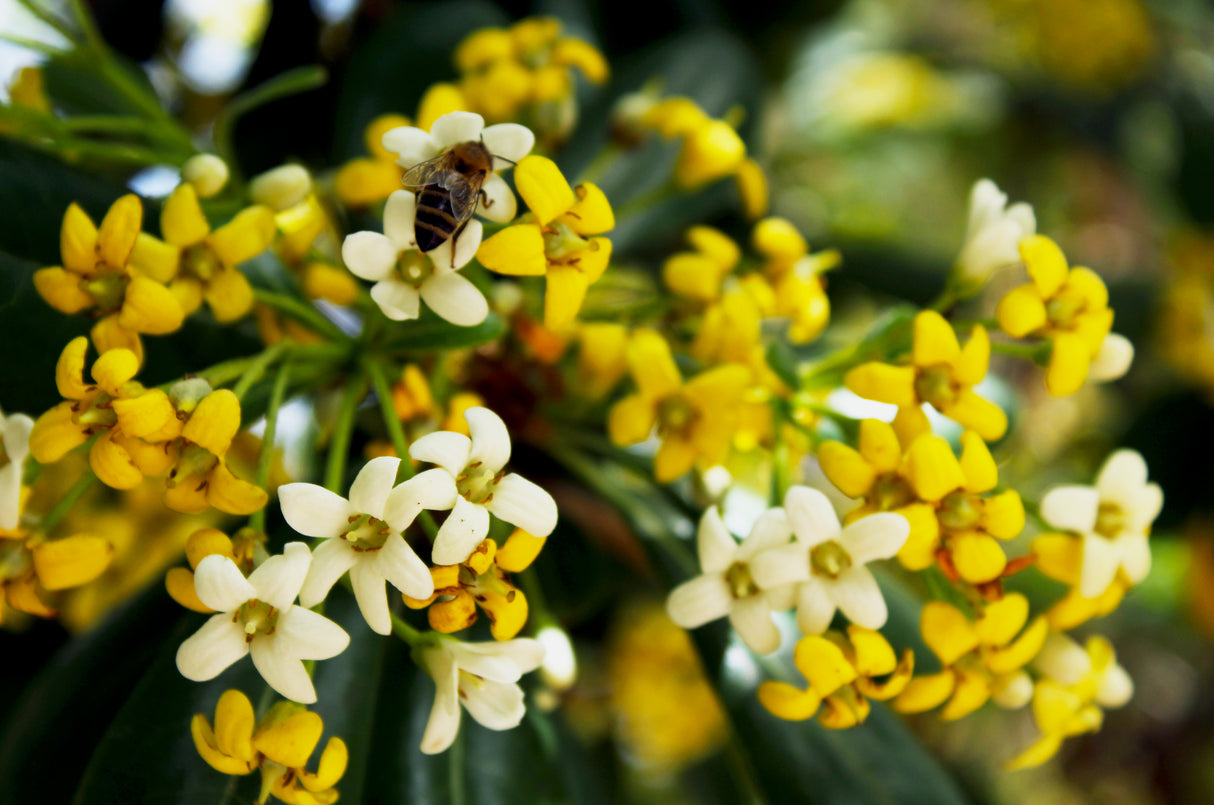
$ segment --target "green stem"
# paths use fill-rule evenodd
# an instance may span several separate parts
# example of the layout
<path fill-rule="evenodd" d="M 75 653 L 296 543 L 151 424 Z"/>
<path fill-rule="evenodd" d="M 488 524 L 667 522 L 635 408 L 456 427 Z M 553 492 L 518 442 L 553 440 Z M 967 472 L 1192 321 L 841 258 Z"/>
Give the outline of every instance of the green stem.
<path fill-rule="evenodd" d="M 256 477 L 256 484 L 263 489 L 267 487 L 269 478 L 275 444 L 277 417 L 289 383 L 291 364 L 289 358 L 280 369 L 273 386 L 267 409 L 265 426 L 259 456 Z M 250 517 L 250 526 L 264 533 L 266 512 L 264 506 Z"/>
<path fill-rule="evenodd" d="M 733 776 L 745 796 L 745 801 L 751 805 L 766 805 L 767 801 L 758 782 L 749 758 L 742 746 L 735 729 L 731 723 L 725 750 L 725 754 Z"/>
<path fill-rule="evenodd" d="M 213 138 L 217 154 L 227 162 L 231 170 L 236 171 L 236 164 L 233 140 L 233 132 L 236 121 L 245 114 L 276 99 L 307 91 L 323 85 L 329 76 L 322 66 L 312 65 L 289 70 L 232 99 L 216 119 L 213 128 Z"/>
<path fill-rule="evenodd" d="M 393 632 L 401 639 L 411 646 L 416 646 L 429 640 L 426 636 L 411 626 L 399 616 L 395 614 L 391 614 Z"/>
<path fill-rule="evenodd" d="M 0 33 L 0 41 L 4 41 L 20 47 L 35 51 L 51 57 L 56 57 L 65 52 L 47 43 L 7 33 Z"/>
<path fill-rule="evenodd" d="M 1049 342 L 1042 342 L 1034 344 L 1013 343 L 997 341 L 991 343 L 991 349 L 993 353 L 1001 354 L 1026 359 L 1038 363 L 1048 362 L 1051 346 Z"/>
<path fill-rule="evenodd" d="M 279 342 L 260 353 L 249 365 L 232 389 L 237 398 L 243 401 L 244 396 L 253 385 L 264 376 L 266 370 L 287 350 L 287 343 Z"/>
<path fill-rule="evenodd" d="M 74 41 L 76 32 L 71 29 L 65 21 L 39 6 L 35 0 L 17 0 L 19 4 L 40 21 L 51 27 L 70 41 Z"/>
<path fill-rule="evenodd" d="M 680 189 L 672 180 L 652 190 L 633 198 L 616 208 L 615 217 L 617 222 L 646 212 L 659 205 L 679 193 Z"/>
<path fill-rule="evenodd" d="M 784 402 L 778 399 L 771 401 L 773 437 L 774 441 L 772 459 L 773 474 L 770 505 L 777 507 L 781 505 L 786 493 L 792 484 L 789 465 L 790 453 L 789 447 L 783 435 L 786 411 Z"/>
<path fill-rule="evenodd" d="M 86 469 L 83 474 L 63 496 L 59 499 L 55 505 L 41 520 L 40 528 L 46 532 L 50 532 L 59 521 L 66 515 L 92 486 L 98 479 L 91 469 Z"/>
<path fill-rule="evenodd" d="M 335 325 L 309 304 L 289 296 L 255 288 L 254 295 L 255 300 L 284 314 L 331 340 L 349 341 L 348 337 Z"/>
<path fill-rule="evenodd" d="M 365 377 L 361 373 L 347 381 L 342 398 L 330 442 L 324 482 L 326 488 L 338 494 L 344 489 L 344 478 L 348 451 L 358 405 L 366 395 L 367 385 Z"/>
<path fill-rule="evenodd" d="M 105 53 L 105 43 L 89 12 L 85 9 L 81 0 L 69 0 L 69 4 L 73 17 L 84 35 L 88 46 L 96 51 L 100 55 Z"/>

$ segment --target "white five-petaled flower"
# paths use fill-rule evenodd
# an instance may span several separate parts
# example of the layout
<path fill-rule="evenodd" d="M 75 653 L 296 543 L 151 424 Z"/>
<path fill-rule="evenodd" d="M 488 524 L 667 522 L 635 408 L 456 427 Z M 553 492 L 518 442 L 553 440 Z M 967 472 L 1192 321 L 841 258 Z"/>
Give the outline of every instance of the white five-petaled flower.
<path fill-rule="evenodd" d="M 29 439 L 34 423 L 29 416 L 23 414 L 5 415 L 0 408 L 0 529 L 11 530 L 17 527 L 20 517 L 20 500 L 25 458 L 29 451 Z"/>
<path fill-rule="evenodd" d="M 753 576 L 761 588 L 770 589 L 789 584 L 797 584 L 797 614 L 800 629 L 805 635 L 820 634 L 828 628 L 837 608 L 853 623 L 864 628 L 877 629 L 884 625 L 888 612 L 880 589 L 866 563 L 892 557 L 905 545 L 911 527 L 903 515 L 887 512 L 868 515 L 843 528 L 828 498 L 818 490 L 798 485 L 787 491 L 784 508 L 796 541 L 760 554 L 752 563 Z"/>
<path fill-rule="evenodd" d="M 457 237 L 449 238 L 427 254 L 418 249 L 415 232 L 416 200 L 414 193 L 399 189 L 388 198 L 384 212 L 384 234 L 368 231 L 352 233 L 343 242 L 342 257 L 349 270 L 357 276 L 376 283 L 369 293 L 386 317 L 398 321 L 419 318 L 421 300 L 444 319 L 460 326 L 472 326 L 484 321 L 489 311 L 487 301 L 475 285 L 459 272 L 474 256 L 481 243 L 483 228 L 478 220 L 469 221 Z"/>
<path fill-rule="evenodd" d="M 535 135 L 527 127 L 514 123 L 500 123 L 486 127 L 480 114 L 458 111 L 446 114 L 435 120 L 428 132 L 416 127 L 400 127 L 389 130 L 382 136 L 382 144 L 386 151 L 398 154 L 397 163 L 407 170 L 412 167 L 435 157 L 456 144 L 480 140 L 493 156 L 493 171 L 486 179 L 482 187 L 483 197 L 477 207 L 477 213 L 486 219 L 499 223 L 507 223 L 513 220 L 517 212 L 517 200 L 509 186 L 499 174 L 501 170 L 511 167 L 530 152 L 535 142 Z"/>
<path fill-rule="evenodd" d="M 428 598 L 433 592 L 433 579 L 427 567 L 401 535 L 423 509 L 449 509 L 455 504 L 456 488 L 450 476 L 442 470 L 429 470 L 395 486 L 400 459 L 393 457 L 379 457 L 365 464 L 351 486 L 348 500 L 320 486 L 306 483 L 290 483 L 279 488 L 280 505 L 286 522 L 299 533 L 325 540 L 317 549 L 299 595 L 302 606 L 311 608 L 323 600 L 337 580 L 349 570 L 355 598 L 368 625 L 379 634 L 390 634 L 391 624 L 385 581 L 412 598 Z"/>
<path fill-rule="evenodd" d="M 965 285 L 972 288 L 983 283 L 998 269 L 1020 261 L 1018 246 L 1022 239 L 1035 233 L 1036 225 L 1033 209 L 1029 204 L 1022 202 L 1007 206 L 1007 196 L 990 179 L 980 179 L 974 186 L 971 193 L 968 223 L 964 242 L 956 263 L 956 268 Z"/>
<path fill-rule="evenodd" d="M 740 543 L 736 542 L 723 523 L 717 508 L 705 510 L 697 531 L 697 548 L 702 574 L 681 584 L 670 592 L 666 605 L 667 613 L 676 624 L 684 628 L 695 628 L 726 615 L 742 640 L 755 652 L 765 654 L 775 651 L 780 645 L 780 634 L 772 619 L 772 611 L 791 608 L 794 589 L 792 585 L 770 590 L 761 590 L 752 576 L 753 561 L 765 551 L 787 543 L 792 534 L 784 510 L 779 508 L 769 510 L 757 519 L 747 537 Z"/>
<path fill-rule="evenodd" d="M 547 537 L 555 527 L 558 515 L 555 501 L 549 493 L 534 483 L 515 473 L 504 474 L 503 468 L 510 458 L 511 442 L 506 426 L 499 416 L 487 408 L 473 406 L 463 413 L 472 438 L 448 430 L 430 433 L 415 441 L 408 451 L 413 459 L 438 465 L 454 479 L 458 494 L 452 511 L 440 528 L 433 546 L 432 560 L 435 565 L 455 565 L 464 561 L 488 534 L 491 514 L 538 537 Z"/>
<path fill-rule="evenodd" d="M 1150 570 L 1151 558 L 1147 535 L 1153 521 L 1162 509 L 1163 495 L 1159 485 L 1147 482 L 1148 470 L 1142 456 L 1134 450 L 1118 450 L 1107 459 L 1097 478 L 1095 486 L 1070 485 L 1053 488 L 1041 501 L 1041 516 L 1053 527 L 1079 534 L 1083 543 L 1079 590 L 1081 597 L 1094 598 L 1104 593 L 1116 577 L 1118 569 L 1123 569 L 1128 579 L 1135 584 L 1143 580 Z"/>
<path fill-rule="evenodd" d="M 295 702 L 314 703 L 317 695 L 302 660 L 325 660 L 343 652 L 350 641 L 347 633 L 330 619 L 293 604 L 309 570 L 311 555 L 304 542 L 287 543 L 282 554 L 268 558 L 246 579 L 232 560 L 219 554 L 202 558 L 195 571 L 195 589 L 200 601 L 218 612 L 180 646 L 175 659 L 181 675 L 194 681 L 210 680 L 248 653 L 259 673 L 274 690 Z"/>
<path fill-rule="evenodd" d="M 525 638 L 485 643 L 467 643 L 440 637 L 438 644 L 422 650 L 422 665 L 436 682 L 436 697 L 422 738 L 421 749 L 425 754 L 436 754 L 448 748 L 458 734 L 461 702 L 475 720 L 491 730 L 505 730 L 517 726 L 525 714 L 524 694 L 517 683 L 522 674 L 536 669 L 544 658 L 544 648 L 537 640 Z"/>

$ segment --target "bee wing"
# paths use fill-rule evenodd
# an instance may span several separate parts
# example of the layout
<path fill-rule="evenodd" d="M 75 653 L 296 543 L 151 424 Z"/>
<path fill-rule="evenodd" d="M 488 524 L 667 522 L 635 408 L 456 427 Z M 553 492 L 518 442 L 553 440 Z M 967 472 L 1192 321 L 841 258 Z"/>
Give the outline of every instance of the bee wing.
<path fill-rule="evenodd" d="M 470 218 L 474 212 L 479 188 L 460 173 L 453 171 L 448 171 L 440 176 L 433 178 L 435 182 L 442 185 L 450 193 L 452 210 L 456 211 L 458 220 L 464 221 Z"/>
<path fill-rule="evenodd" d="M 441 154 L 433 158 L 412 166 L 403 174 L 402 183 L 406 188 L 415 190 L 430 184 L 436 183 L 436 177 L 445 172 L 443 168 L 443 160 L 445 155 Z"/>

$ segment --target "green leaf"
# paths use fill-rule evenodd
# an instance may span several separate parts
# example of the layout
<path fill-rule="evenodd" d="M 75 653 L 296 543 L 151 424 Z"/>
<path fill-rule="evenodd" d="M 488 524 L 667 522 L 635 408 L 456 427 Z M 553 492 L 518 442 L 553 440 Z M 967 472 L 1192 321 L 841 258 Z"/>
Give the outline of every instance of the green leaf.
<path fill-rule="evenodd" d="M 420 320 L 390 324 L 392 338 L 384 348 L 388 353 L 429 351 L 470 347 L 476 346 L 496 340 L 505 332 L 505 324 L 498 315 L 492 313 L 480 324 L 469 327 L 462 327 L 426 314 Z"/>
<path fill-rule="evenodd" d="M 766 351 L 766 361 L 775 374 L 791 389 L 797 389 L 800 383 L 797 369 L 798 365 L 798 360 L 795 352 L 787 342 L 780 340 L 770 342 Z"/>

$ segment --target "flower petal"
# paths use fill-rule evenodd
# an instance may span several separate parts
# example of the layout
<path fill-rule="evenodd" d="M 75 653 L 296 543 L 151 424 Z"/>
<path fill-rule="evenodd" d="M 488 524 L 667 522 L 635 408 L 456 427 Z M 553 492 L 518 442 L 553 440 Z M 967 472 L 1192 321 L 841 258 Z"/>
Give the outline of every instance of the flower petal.
<path fill-rule="evenodd" d="M 1083 536 L 1083 554 L 1079 588 L 1080 595 L 1085 598 L 1095 598 L 1102 594 L 1113 583 L 1120 565 L 1121 556 L 1114 543 L 1102 536 L 1086 532 Z"/>
<path fill-rule="evenodd" d="M 370 290 L 370 296 L 380 308 L 384 315 L 395 321 L 400 321 L 417 319 L 420 313 L 420 296 L 416 288 L 406 283 L 393 279 L 378 281 Z"/>
<path fill-rule="evenodd" d="M 666 612 L 674 623 L 685 629 L 695 628 L 729 614 L 733 601 L 728 585 L 721 574 L 715 573 L 698 576 L 675 587 L 670 593 L 666 602 Z"/>
<path fill-rule="evenodd" d="M 725 527 L 717 508 L 714 506 L 706 509 L 699 522 L 696 539 L 697 550 L 701 571 L 709 573 L 725 570 L 733 560 L 738 544 Z"/>
<path fill-rule="evenodd" d="M 401 460 L 397 457 L 383 456 L 370 460 L 359 472 L 350 488 L 349 503 L 354 512 L 368 514 L 378 519 L 383 519 L 386 503 L 395 484 Z"/>
<path fill-rule="evenodd" d="M 804 635 L 819 635 L 829 628 L 836 609 L 836 602 L 823 583 L 812 577 L 810 580 L 799 585 L 797 597 L 797 616 L 799 628 Z"/>
<path fill-rule="evenodd" d="M 249 652 L 243 629 L 225 612 L 213 616 L 196 632 L 182 643 L 176 654 L 176 665 L 181 674 L 192 681 L 205 681 L 213 678 Z"/>
<path fill-rule="evenodd" d="M 479 114 L 463 111 L 458 111 L 446 114 L 438 118 L 431 127 L 429 134 L 434 147 L 439 150 L 444 150 L 456 144 L 480 139 L 484 128 L 484 118 Z"/>
<path fill-rule="evenodd" d="M 386 581 L 406 595 L 413 598 L 424 599 L 434 594 L 434 581 L 429 569 L 406 542 L 402 536 L 394 534 L 386 540 L 375 561 L 375 569 Z"/>
<path fill-rule="evenodd" d="M 326 539 L 314 551 L 309 570 L 299 594 L 300 605 L 310 608 L 324 600 L 333 586 L 359 559 L 359 554 L 351 549 L 348 543 L 340 538 Z"/>
<path fill-rule="evenodd" d="M 416 201 L 416 193 L 406 190 L 396 190 L 388 198 L 384 208 L 383 219 L 384 234 L 397 252 L 417 248 L 415 229 Z M 394 252 L 393 261 L 397 258 Z"/>
<path fill-rule="evenodd" d="M 530 153 L 535 143 L 535 135 L 528 127 L 514 123 L 500 123 L 485 127 L 481 135 L 482 141 L 493 155 L 513 163 L 517 163 Z M 508 166 L 498 164 L 500 160 L 494 159 L 494 170 L 499 171 Z"/>
<path fill-rule="evenodd" d="M 250 650 L 255 667 L 270 687 L 286 698 L 304 704 L 314 703 L 317 698 L 312 682 L 301 660 L 289 653 L 283 641 L 273 636 L 268 637 L 262 636 L 252 642 Z"/>
<path fill-rule="evenodd" d="M 222 555 L 214 554 L 202 558 L 195 571 L 194 580 L 195 591 L 199 599 L 210 608 L 218 612 L 232 612 L 251 599 L 257 598 L 258 592 L 242 573 L 232 560 Z"/>
<path fill-rule="evenodd" d="M 749 563 L 749 569 L 755 581 L 761 588 L 770 590 L 784 585 L 808 581 L 812 575 L 809 562 L 809 551 L 803 543 L 795 542 L 790 544 L 768 549 L 758 553 Z"/>
<path fill-rule="evenodd" d="M 345 630 L 333 621 L 320 614 L 298 606 L 293 606 L 280 614 L 278 622 L 278 629 L 272 638 L 285 642 L 291 654 L 302 659 L 319 660 L 331 658 L 341 653 L 348 647 L 350 639 Z"/>
<path fill-rule="evenodd" d="M 518 684 L 488 680 L 473 676 L 461 676 L 459 686 L 461 700 L 464 706 L 477 722 L 491 730 L 500 730 L 511 729 L 520 723 L 525 714 L 524 694 Z"/>
<path fill-rule="evenodd" d="M 417 461 L 435 464 L 449 473 L 453 478 L 463 473 L 468 463 L 472 445 L 469 437 L 449 431 L 438 431 L 425 435 L 413 442 L 409 449 L 410 456 Z"/>
<path fill-rule="evenodd" d="M 1053 527 L 1062 530 L 1084 533 L 1092 531 L 1096 525 L 1098 508 L 1100 503 L 1100 495 L 1096 488 L 1087 486 L 1067 485 L 1053 488 L 1042 499 L 1040 508 L 1043 519 Z"/>
<path fill-rule="evenodd" d="M 479 324 L 487 318 L 489 311 L 488 302 L 476 285 L 459 273 L 453 271 L 431 275 L 419 288 L 421 299 L 442 318 L 458 326 L 469 327 Z"/>
<path fill-rule="evenodd" d="M 350 570 L 350 579 L 352 583 L 353 591 L 361 613 L 370 628 L 379 634 L 386 635 L 391 632 L 391 620 L 384 578 L 374 566 L 372 560 L 355 563 Z"/>
<path fill-rule="evenodd" d="M 431 560 L 435 565 L 454 565 L 465 561 L 472 552 L 488 534 L 489 526 L 489 511 L 483 506 L 471 503 L 460 496 L 440 529 L 434 542 Z"/>
<path fill-rule="evenodd" d="M 750 532 L 738 548 L 736 556 L 738 560 L 747 561 L 769 549 L 787 544 L 792 537 L 793 532 L 785 510 L 779 507 L 768 510 L 755 521 Z"/>
<path fill-rule="evenodd" d="M 429 133 L 419 128 L 408 126 L 401 126 L 384 132 L 381 139 L 381 145 L 386 152 L 398 155 L 397 163 L 407 168 L 435 156 L 440 149 L 435 146 Z"/>
<path fill-rule="evenodd" d="M 1123 506 L 1135 500 L 1140 491 L 1147 484 L 1148 469 L 1144 459 L 1136 450 L 1122 449 L 1115 452 L 1107 458 L 1099 473 L 1095 486 L 1099 491 L 1101 500 L 1116 503 Z"/>
<path fill-rule="evenodd" d="M 554 530 L 558 517 L 557 505 L 551 494 L 538 485 L 515 473 L 511 473 L 502 478 L 495 487 L 492 498 L 486 505 L 489 512 L 508 523 L 519 527 L 538 537 L 547 537 Z"/>
<path fill-rule="evenodd" d="M 453 743 L 458 732 L 461 712 L 457 691 L 458 669 L 452 655 L 440 647 L 423 651 L 423 665 L 434 680 L 437 688 L 435 699 L 425 728 L 420 747 L 424 754 L 434 754 L 444 751 Z"/>
<path fill-rule="evenodd" d="M 345 532 L 350 523 L 350 518 L 359 514 L 345 498 L 318 485 L 306 483 L 289 483 L 278 488 L 280 506 L 285 520 L 294 530 L 306 536 L 322 538 L 336 537 Z"/>
<path fill-rule="evenodd" d="M 862 565 L 876 559 L 887 559 L 895 556 L 906 542 L 910 532 L 910 523 L 903 515 L 891 512 L 882 512 L 865 516 L 844 528 L 838 542 L 846 549 L 854 564 Z"/>
<path fill-rule="evenodd" d="M 347 235 L 342 245 L 342 259 L 349 271 L 362 279 L 377 281 L 388 279 L 393 273 L 400 249 L 390 238 L 380 233 L 369 231 L 361 231 Z"/>
<path fill-rule="evenodd" d="M 841 531 L 839 520 L 828 498 L 819 490 L 804 486 L 794 486 L 786 493 L 784 504 L 788 519 L 798 541 L 804 543 L 806 547 L 811 547 L 839 537 Z"/>
<path fill-rule="evenodd" d="M 271 556 L 254 570 L 247 580 L 257 590 L 256 598 L 267 603 L 281 611 L 286 609 L 293 604 L 307 575 L 311 561 L 311 553 L 307 545 L 301 542 L 293 542 L 285 544 L 282 555 Z"/>
<path fill-rule="evenodd" d="M 756 595 L 734 601 L 729 614 L 730 623 L 743 641 L 753 651 L 760 654 L 769 654 L 780 648 L 780 633 L 772 619 L 769 603 L 764 596 Z"/>
<path fill-rule="evenodd" d="M 502 418 L 488 408 L 478 406 L 465 410 L 464 416 L 469 428 L 471 439 L 471 448 L 468 461 L 470 465 L 478 464 L 491 473 L 497 473 L 510 460 L 511 442 L 509 433 Z"/>
<path fill-rule="evenodd" d="M 517 200 L 513 192 L 503 178 L 494 172 L 488 176 L 482 188 L 483 200 L 478 206 L 477 212 L 483 217 L 491 221 L 504 224 L 512 221 L 517 213 Z"/>
<path fill-rule="evenodd" d="M 828 591 L 838 607 L 851 622 L 869 629 L 878 629 L 884 625 L 888 615 L 888 611 L 879 587 L 871 572 L 864 566 L 853 567 L 827 586 Z"/>

